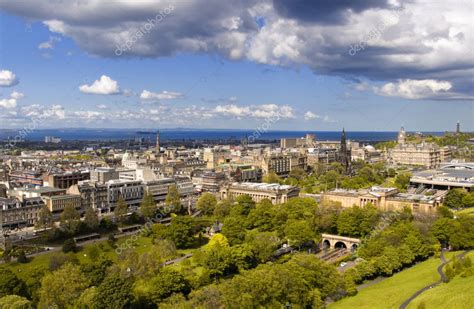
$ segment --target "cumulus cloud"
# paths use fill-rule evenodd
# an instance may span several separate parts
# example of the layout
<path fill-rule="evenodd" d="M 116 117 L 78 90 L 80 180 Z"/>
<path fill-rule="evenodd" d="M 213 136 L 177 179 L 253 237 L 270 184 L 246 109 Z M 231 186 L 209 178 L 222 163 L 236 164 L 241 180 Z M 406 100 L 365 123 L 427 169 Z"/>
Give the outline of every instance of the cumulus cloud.
<path fill-rule="evenodd" d="M 107 106 L 104 104 L 100 104 L 96 106 L 98 109 L 107 109 Z"/>
<path fill-rule="evenodd" d="M 24 94 L 16 91 L 13 91 L 10 95 L 10 97 L 8 98 L 0 99 L 0 108 L 8 109 L 12 109 L 16 108 L 17 104 L 17 100 L 18 100 L 24 97 Z"/>
<path fill-rule="evenodd" d="M 320 116 L 310 111 L 307 111 L 304 115 L 304 119 L 308 121 L 308 120 L 312 120 L 316 119 L 321 118 Z"/>
<path fill-rule="evenodd" d="M 120 88 L 117 81 L 116 81 L 105 75 L 102 75 L 99 79 L 94 81 L 91 85 L 84 84 L 79 87 L 79 90 L 84 93 L 89 94 L 112 95 L 121 93 Z"/>
<path fill-rule="evenodd" d="M 295 118 L 292 107 L 287 105 L 279 106 L 275 104 L 270 104 L 247 106 L 241 106 L 234 104 L 229 104 L 225 105 L 219 105 L 215 107 L 213 111 L 215 114 L 234 117 L 238 118 L 238 119 L 246 117 L 259 118 L 268 118 L 278 116 L 282 118 Z"/>
<path fill-rule="evenodd" d="M 164 91 L 163 91 L 159 93 L 151 92 L 147 90 L 143 90 L 141 94 L 140 95 L 140 99 L 145 100 L 170 100 L 179 99 L 184 97 L 184 94 L 178 92 Z"/>
<path fill-rule="evenodd" d="M 15 85 L 19 83 L 19 81 L 15 74 L 12 72 L 8 70 L 1 70 L 0 73 L 0 87 L 10 87 Z"/>
<path fill-rule="evenodd" d="M 200 0 L 175 1 L 172 15 L 159 23 L 122 54 L 126 57 L 163 57 L 183 53 L 203 53 L 218 54 L 231 59 L 246 59 L 265 64 L 288 66 L 306 66 L 319 74 L 336 75 L 352 80 L 359 77 L 376 82 L 395 83 L 399 80 L 442 80 L 452 84 L 449 92 L 438 91 L 433 95 L 446 100 L 474 96 L 471 78 L 474 73 L 474 33 L 472 29 L 472 0 L 429 1 L 423 0 L 365 0 L 361 1 L 263 0 L 224 1 L 208 0 L 204 6 Z M 0 2 L 0 8 L 28 19 L 42 21 L 51 31 L 72 39 L 82 49 L 91 54 L 114 58 L 117 47 L 134 37 L 139 29 L 150 19 L 170 5 L 170 1 L 120 1 L 112 3 L 108 1 L 76 1 L 25 0 Z M 349 54 L 352 45 L 363 41 L 376 29 L 378 33 L 365 43 L 366 48 L 354 55 Z M 72 11 L 71 3 L 75 4 Z"/>
<path fill-rule="evenodd" d="M 451 89 L 452 87 L 451 83 L 447 81 L 439 81 L 431 79 L 425 80 L 413 80 L 408 79 L 404 80 L 400 80 L 395 83 L 388 83 L 379 88 L 376 88 L 376 93 L 384 96 L 399 97 L 410 99 L 422 99 L 435 98 L 441 93 L 445 93 Z"/>
<path fill-rule="evenodd" d="M 42 50 L 45 49 L 54 49 L 56 43 L 61 41 L 61 38 L 59 37 L 54 36 L 50 36 L 48 40 L 49 41 L 42 42 L 38 45 L 38 49 Z"/>

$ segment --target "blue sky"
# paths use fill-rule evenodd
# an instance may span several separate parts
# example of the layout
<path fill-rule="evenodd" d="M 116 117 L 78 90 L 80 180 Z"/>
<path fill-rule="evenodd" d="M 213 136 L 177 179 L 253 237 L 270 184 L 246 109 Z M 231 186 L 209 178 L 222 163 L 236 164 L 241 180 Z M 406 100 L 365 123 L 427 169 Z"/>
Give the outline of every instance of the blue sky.
<path fill-rule="evenodd" d="M 474 107 L 472 99 L 473 56 L 467 52 L 472 46 L 472 32 L 460 22 L 450 24 L 450 18 L 463 21 L 463 2 L 456 3 L 457 10 L 442 19 L 443 7 L 433 11 L 432 15 L 444 20 L 446 29 L 436 29 L 435 40 L 423 33 L 417 34 L 418 24 L 411 29 L 397 28 L 401 22 L 393 23 L 386 16 L 384 28 L 376 39 L 367 37 L 377 24 L 372 17 L 392 13 L 393 7 L 326 8 L 331 19 L 309 20 L 302 13 L 275 1 L 272 8 L 260 6 L 268 1 L 252 2 L 253 10 L 233 5 L 227 9 L 236 11 L 229 15 L 210 16 L 211 24 L 203 30 L 182 26 L 181 20 L 187 20 L 195 8 L 174 4 L 171 13 L 162 15 L 162 20 L 119 56 L 115 54 L 117 42 L 127 42 L 124 31 L 134 32 L 148 22 L 143 12 L 147 7 L 119 7 L 109 13 L 112 17 L 94 16 L 86 12 L 89 1 L 78 2 L 84 6 L 71 13 L 66 6 L 74 2 L 57 2 L 54 11 L 48 10 L 51 1 L 38 1 L 33 5 L 27 0 L 16 2 L 0 2 L 0 128 L 20 128 L 34 120 L 38 127 L 169 128 L 177 127 L 254 129 L 270 117 L 279 116 L 270 129 L 279 130 L 338 130 L 343 127 L 352 131 L 395 131 L 402 125 L 413 131 L 434 131 L 453 130 L 458 120 L 464 130 L 473 131 Z M 431 50 L 422 57 L 430 62 L 411 60 L 406 64 L 400 62 L 415 54 L 406 41 L 412 35 L 421 35 Z M 415 0 L 405 8 L 407 18 L 417 19 L 416 12 L 424 7 Z M 353 56 L 348 56 L 349 43 L 363 41 L 368 45 Z M 330 42 L 349 33 L 348 27 L 365 29 L 343 42 Z M 433 47 L 443 30 L 447 40 L 442 47 Z M 335 32 L 322 43 L 317 41 L 323 32 Z M 156 12 L 164 12 L 165 4 L 161 2 Z M 341 19 L 358 20 L 354 26 Z M 388 50 L 386 42 L 394 42 Z M 405 58 L 394 59 L 403 53 Z M 346 11 L 355 16 L 346 17 Z M 378 15 L 371 15 L 373 9 Z"/>

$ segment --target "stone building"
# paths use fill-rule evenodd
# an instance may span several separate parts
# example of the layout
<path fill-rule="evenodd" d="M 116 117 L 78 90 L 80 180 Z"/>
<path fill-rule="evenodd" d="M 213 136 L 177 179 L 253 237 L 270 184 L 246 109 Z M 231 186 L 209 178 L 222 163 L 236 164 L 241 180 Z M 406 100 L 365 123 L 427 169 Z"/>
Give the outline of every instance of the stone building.
<path fill-rule="evenodd" d="M 406 207 L 410 208 L 413 212 L 430 213 L 435 212 L 437 207 L 442 203 L 446 191 L 438 191 L 434 190 L 431 195 L 400 193 L 396 188 L 374 187 L 369 189 L 355 190 L 338 189 L 327 192 L 322 195 L 322 201 L 339 202 L 343 208 L 357 206 L 362 207 L 369 203 L 375 206 L 382 211 L 398 211 L 402 210 Z"/>
<path fill-rule="evenodd" d="M 273 204 L 277 204 L 284 203 L 289 199 L 293 197 L 298 197 L 300 191 L 298 187 L 287 185 L 272 184 L 256 183 L 234 183 L 223 187 L 220 191 L 220 198 L 223 199 L 228 199 L 226 198 L 234 199 L 242 195 L 249 195 L 255 202 L 259 202 L 264 199 L 270 200 Z"/>

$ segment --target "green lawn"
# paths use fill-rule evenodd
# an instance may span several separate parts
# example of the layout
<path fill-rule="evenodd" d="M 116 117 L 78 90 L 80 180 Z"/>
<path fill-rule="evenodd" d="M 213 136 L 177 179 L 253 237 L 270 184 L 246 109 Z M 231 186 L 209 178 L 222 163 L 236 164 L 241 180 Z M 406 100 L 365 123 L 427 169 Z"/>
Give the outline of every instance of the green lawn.
<path fill-rule="evenodd" d="M 457 276 L 448 283 L 442 284 L 432 289 L 421 294 L 408 305 L 408 308 L 412 309 L 416 309 L 420 303 L 424 303 L 427 309 L 470 309 L 474 308 L 474 277 L 472 276 L 464 278 Z M 468 254 L 472 260 L 474 257 L 474 251 Z"/>
<path fill-rule="evenodd" d="M 355 296 L 346 298 L 329 305 L 328 308 L 332 309 L 343 308 L 341 309 L 350 308 L 384 309 L 393 308 L 398 308 L 400 304 L 412 295 L 418 290 L 429 284 L 439 280 L 439 275 L 436 269 L 441 263 L 440 259 L 436 257 L 423 262 L 394 275 L 393 276 L 371 286 L 364 288 Z"/>
<path fill-rule="evenodd" d="M 474 207 L 470 207 L 470 208 L 463 209 L 459 211 L 458 211 L 454 214 L 466 214 L 472 216 L 474 216 Z"/>

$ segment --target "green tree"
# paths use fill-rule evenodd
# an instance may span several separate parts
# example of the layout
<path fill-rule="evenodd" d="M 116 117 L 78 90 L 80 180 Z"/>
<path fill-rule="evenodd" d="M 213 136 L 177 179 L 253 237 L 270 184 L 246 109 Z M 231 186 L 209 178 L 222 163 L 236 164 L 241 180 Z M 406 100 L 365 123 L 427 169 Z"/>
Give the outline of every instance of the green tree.
<path fill-rule="evenodd" d="M 128 211 L 128 207 L 124 199 L 120 196 L 117 202 L 117 204 L 114 210 L 114 215 L 118 222 L 123 222 L 126 216 Z"/>
<path fill-rule="evenodd" d="M 0 308 L 11 309 L 32 309 L 33 307 L 32 303 L 26 298 L 16 295 L 6 295 L 8 296 L 1 297 L 0 300 Z"/>
<path fill-rule="evenodd" d="M 449 190 L 445 197 L 443 202 L 444 206 L 454 209 L 457 209 L 462 208 L 463 204 L 462 202 L 464 197 L 467 193 L 462 189 L 457 188 Z"/>
<path fill-rule="evenodd" d="M 407 188 L 409 184 L 412 174 L 408 172 L 404 172 L 397 175 L 394 182 L 395 186 L 402 191 L 406 191 Z"/>
<path fill-rule="evenodd" d="M 97 296 L 94 301 L 98 308 L 114 309 L 117 308 L 125 308 L 129 307 L 133 300 L 132 287 L 132 281 L 126 278 L 122 278 L 119 274 L 115 273 L 110 273 L 99 286 L 97 290 Z"/>
<path fill-rule="evenodd" d="M 68 234 L 73 235 L 78 231 L 81 223 L 80 219 L 80 215 L 73 205 L 69 204 L 64 209 L 60 216 L 61 228 L 63 228 Z"/>
<path fill-rule="evenodd" d="M 87 288 L 89 283 L 87 279 L 78 266 L 71 264 L 65 264 L 62 268 L 51 273 L 47 274 L 43 277 L 40 292 L 40 301 L 39 306 L 40 308 L 47 307 L 57 307 L 62 308 L 71 307 L 76 300 L 83 292 Z"/>
<path fill-rule="evenodd" d="M 171 223 L 167 228 L 163 229 L 159 232 L 160 236 L 166 239 L 171 240 L 175 244 L 177 248 L 182 249 L 191 247 L 195 242 L 195 235 L 197 231 L 193 218 L 185 216 L 179 216 L 172 218 Z"/>
<path fill-rule="evenodd" d="M 165 299 L 176 293 L 181 293 L 187 295 L 190 291 L 190 284 L 184 277 L 181 273 L 171 268 L 166 267 L 160 270 L 159 274 L 149 281 L 150 285 L 149 296 L 152 303 L 158 304 Z"/>
<path fill-rule="evenodd" d="M 155 214 L 156 210 L 157 210 L 155 201 L 153 195 L 147 192 L 146 191 L 142 201 L 140 205 L 140 211 L 142 215 L 146 218 L 152 218 Z"/>
<path fill-rule="evenodd" d="M 290 171 L 289 176 L 290 177 L 297 179 L 298 181 L 303 179 L 303 178 L 307 176 L 307 174 L 304 169 L 303 169 L 299 167 L 295 167 Z"/>
<path fill-rule="evenodd" d="M 197 202 L 196 207 L 197 209 L 201 210 L 203 214 L 208 215 L 212 215 L 215 209 L 217 204 L 217 200 L 215 196 L 213 194 L 206 192 L 201 195 Z"/>
<path fill-rule="evenodd" d="M 80 309 L 81 308 L 96 309 L 100 309 L 96 304 L 95 300 L 99 297 L 98 293 L 98 289 L 95 285 L 91 287 L 86 289 L 75 302 L 74 304 L 74 308 Z"/>
<path fill-rule="evenodd" d="M 45 205 L 44 204 L 39 213 L 39 215 L 38 220 L 36 224 L 36 227 L 40 229 L 48 228 L 53 226 L 53 216 L 50 211 L 48 207 Z"/>
<path fill-rule="evenodd" d="M 278 175 L 273 172 L 271 172 L 262 177 L 262 182 L 267 183 L 281 183 L 282 181 L 282 180 Z"/>
<path fill-rule="evenodd" d="M 240 244 L 242 243 L 245 237 L 245 232 L 246 232 L 244 224 L 246 222 L 246 218 L 242 216 L 229 216 L 224 220 L 222 229 L 222 233 L 226 236 L 229 241 L 231 245 Z"/>
<path fill-rule="evenodd" d="M 218 219 L 222 219 L 228 215 L 233 205 L 232 206 L 232 201 L 229 200 L 229 199 L 225 199 L 220 201 L 216 204 L 213 215 L 214 214 Z"/>
<path fill-rule="evenodd" d="M 290 246 L 294 246 L 299 247 L 303 245 L 308 242 L 313 241 L 318 242 L 317 238 L 318 238 L 315 232 L 311 227 L 309 223 L 305 220 L 294 220 L 292 219 L 287 222 L 284 229 L 284 232 Z"/>
<path fill-rule="evenodd" d="M 28 259 L 26 255 L 24 250 L 19 250 L 18 253 L 17 262 L 20 263 L 27 263 L 28 261 Z"/>
<path fill-rule="evenodd" d="M 170 212 L 181 213 L 184 211 L 183 205 L 182 205 L 179 191 L 176 185 L 171 185 L 168 190 L 168 193 L 166 197 L 165 202 L 166 206 L 170 209 Z"/>
<path fill-rule="evenodd" d="M 210 277 L 217 278 L 232 273 L 236 268 L 234 264 L 232 253 L 227 238 L 221 234 L 216 234 L 211 238 L 210 242 L 199 250 L 195 258 L 196 261 L 209 272 Z"/>
<path fill-rule="evenodd" d="M 70 238 L 65 240 L 62 247 L 62 251 L 65 253 L 71 252 L 75 252 L 77 248 L 76 246 L 76 242 L 74 241 L 75 240 Z"/>
<path fill-rule="evenodd" d="M 0 268 L 0 298 L 9 295 L 13 295 L 26 296 L 27 291 L 25 282 L 17 277 L 11 270 L 4 268 Z"/>
<path fill-rule="evenodd" d="M 99 219 L 97 214 L 93 209 L 92 207 L 87 207 L 85 211 L 84 218 L 84 222 L 88 228 L 88 229 L 93 231 L 97 229 L 99 226 Z"/>
<path fill-rule="evenodd" d="M 102 283 L 106 276 L 109 268 L 113 263 L 111 260 L 104 256 L 100 256 L 89 263 L 81 265 L 81 269 L 85 276 L 86 276 L 93 286 L 98 286 Z"/>
<path fill-rule="evenodd" d="M 249 244 L 253 252 L 255 257 L 262 263 L 264 263 L 270 259 L 278 248 L 281 242 L 279 238 L 277 237 L 276 232 L 258 232 L 257 230 L 253 230 L 248 232 L 246 236 L 245 243 Z"/>

